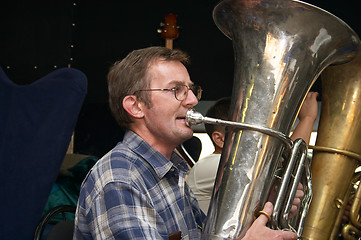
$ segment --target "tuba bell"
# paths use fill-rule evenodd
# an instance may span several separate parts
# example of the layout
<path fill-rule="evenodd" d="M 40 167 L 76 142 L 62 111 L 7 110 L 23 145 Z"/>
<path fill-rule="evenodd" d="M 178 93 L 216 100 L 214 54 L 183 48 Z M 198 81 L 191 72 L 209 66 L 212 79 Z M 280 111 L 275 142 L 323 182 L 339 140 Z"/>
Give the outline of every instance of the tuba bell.
<path fill-rule="evenodd" d="M 361 116 L 361 55 L 350 63 L 338 66 L 330 66 L 321 74 L 322 86 L 322 108 L 317 136 L 316 144 L 313 148 L 312 171 L 314 195 L 310 207 L 303 234 L 303 239 L 313 239 L 317 240 L 328 239 L 337 239 L 340 231 L 341 219 L 345 208 L 349 200 L 350 190 L 360 178 L 360 174 L 355 175 L 356 168 L 360 166 L 361 156 L 361 124 L 360 120 Z M 361 226 L 359 212 L 361 205 L 359 201 L 361 196 L 359 192 L 354 199 L 351 209 L 350 224 L 344 234 L 344 239 L 356 239 L 347 237 L 357 233 L 359 237 Z"/>
<path fill-rule="evenodd" d="M 229 117 L 230 122 L 243 124 L 246 128 L 229 125 L 226 131 L 226 137 L 205 225 L 202 234 L 202 239 L 235 239 L 244 236 L 253 221 L 256 212 L 261 210 L 268 197 L 277 168 L 280 164 L 281 157 L 289 148 L 286 140 L 278 136 L 289 136 L 291 130 L 303 101 L 313 83 L 324 69 L 331 64 L 341 64 L 352 60 L 359 49 L 360 40 L 355 32 L 341 20 L 324 10 L 303 2 L 287 0 L 223 0 L 214 8 L 213 18 L 218 28 L 233 41 L 235 65 L 231 105 L 230 109 L 234 110 Z M 192 125 L 192 115 L 186 120 Z M 273 130 L 280 134 L 271 134 Z"/>

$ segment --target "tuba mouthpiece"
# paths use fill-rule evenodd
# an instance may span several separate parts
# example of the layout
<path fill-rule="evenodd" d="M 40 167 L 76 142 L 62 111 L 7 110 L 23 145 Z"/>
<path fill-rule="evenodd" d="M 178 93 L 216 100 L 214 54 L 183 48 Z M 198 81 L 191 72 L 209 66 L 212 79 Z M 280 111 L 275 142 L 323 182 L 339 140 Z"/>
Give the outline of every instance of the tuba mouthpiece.
<path fill-rule="evenodd" d="M 193 109 L 189 109 L 186 114 L 186 123 L 190 128 L 193 125 L 199 124 L 203 122 L 204 118 L 201 113 L 198 112 Z"/>

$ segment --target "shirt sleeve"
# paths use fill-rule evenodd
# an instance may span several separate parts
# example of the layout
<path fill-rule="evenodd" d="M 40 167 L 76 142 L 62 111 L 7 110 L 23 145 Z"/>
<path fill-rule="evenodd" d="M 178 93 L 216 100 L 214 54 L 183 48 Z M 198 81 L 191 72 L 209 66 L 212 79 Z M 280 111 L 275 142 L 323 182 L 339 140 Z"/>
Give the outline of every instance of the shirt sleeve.
<path fill-rule="evenodd" d="M 164 222 L 157 213 L 145 194 L 141 193 L 136 187 L 132 186 L 128 183 L 118 182 L 113 182 L 107 184 L 104 188 L 103 196 L 99 196 L 93 200 L 91 209 L 88 214 L 87 219 L 92 218 L 94 219 L 91 225 L 94 233 L 96 233 L 97 238 L 102 240 L 107 239 L 168 239 L 168 236 Z"/>

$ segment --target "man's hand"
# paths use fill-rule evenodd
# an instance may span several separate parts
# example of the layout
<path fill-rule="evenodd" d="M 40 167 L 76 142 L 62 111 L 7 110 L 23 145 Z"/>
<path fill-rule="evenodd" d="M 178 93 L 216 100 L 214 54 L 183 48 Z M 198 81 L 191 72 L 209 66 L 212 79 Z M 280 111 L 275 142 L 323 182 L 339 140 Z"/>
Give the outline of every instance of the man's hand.
<path fill-rule="evenodd" d="M 300 205 L 301 201 L 301 200 L 304 196 L 303 186 L 300 182 L 298 185 L 298 187 L 292 205 L 290 212 L 290 218 L 291 218 L 297 215 L 298 209 Z"/>
<path fill-rule="evenodd" d="M 253 222 L 253 223 L 246 233 L 245 237 L 241 239 L 244 240 L 258 240 L 260 239 L 265 240 L 269 239 L 270 240 L 293 240 L 297 239 L 297 234 L 291 231 L 273 230 L 267 227 L 266 225 L 268 221 L 268 217 L 266 215 L 262 214 Z M 267 202 L 264 207 L 263 211 L 271 215 L 273 210 L 273 206 L 271 202 Z"/>
<path fill-rule="evenodd" d="M 299 206 L 300 206 L 301 201 L 304 196 L 303 185 L 300 183 L 299 182 L 294 198 L 289 215 L 289 218 L 291 218 L 297 215 Z M 274 185 L 272 189 L 270 192 L 268 199 L 268 201 L 273 202 L 275 202 L 276 196 L 277 198 L 275 187 Z"/>
<path fill-rule="evenodd" d="M 349 201 L 345 208 L 342 218 L 342 223 L 345 224 L 349 223 L 350 221 L 350 217 L 351 207 L 353 203 L 353 202 L 354 201 L 350 200 Z"/>

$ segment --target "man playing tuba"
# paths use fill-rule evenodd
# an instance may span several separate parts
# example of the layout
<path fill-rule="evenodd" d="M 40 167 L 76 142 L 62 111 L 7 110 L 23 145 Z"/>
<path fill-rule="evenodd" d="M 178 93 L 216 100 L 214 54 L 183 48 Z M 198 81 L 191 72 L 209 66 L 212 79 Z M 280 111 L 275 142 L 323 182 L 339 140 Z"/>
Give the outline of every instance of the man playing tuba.
<path fill-rule="evenodd" d="M 188 168 L 186 162 L 174 152 L 175 147 L 193 136 L 193 130 L 187 125 L 185 120 L 186 112 L 197 104 L 201 94 L 201 89 L 192 82 L 185 66 L 188 62 L 188 55 L 181 51 L 160 47 L 150 47 L 131 52 L 127 57 L 113 65 L 108 75 L 110 106 L 113 113 L 119 124 L 127 130 L 123 140 L 95 164 L 82 184 L 76 213 L 74 239 L 150 239 L 166 239 L 178 232 L 178 238 L 194 240 L 200 239 L 205 217 L 204 213 L 200 209 L 194 196 L 185 182 L 185 178 Z M 270 215 L 272 211 L 272 204 L 268 203 L 264 206 L 263 213 L 254 222 L 244 239 L 297 239 L 297 234 L 289 231 L 273 230 L 265 226 L 269 219 L 266 215 Z"/>

